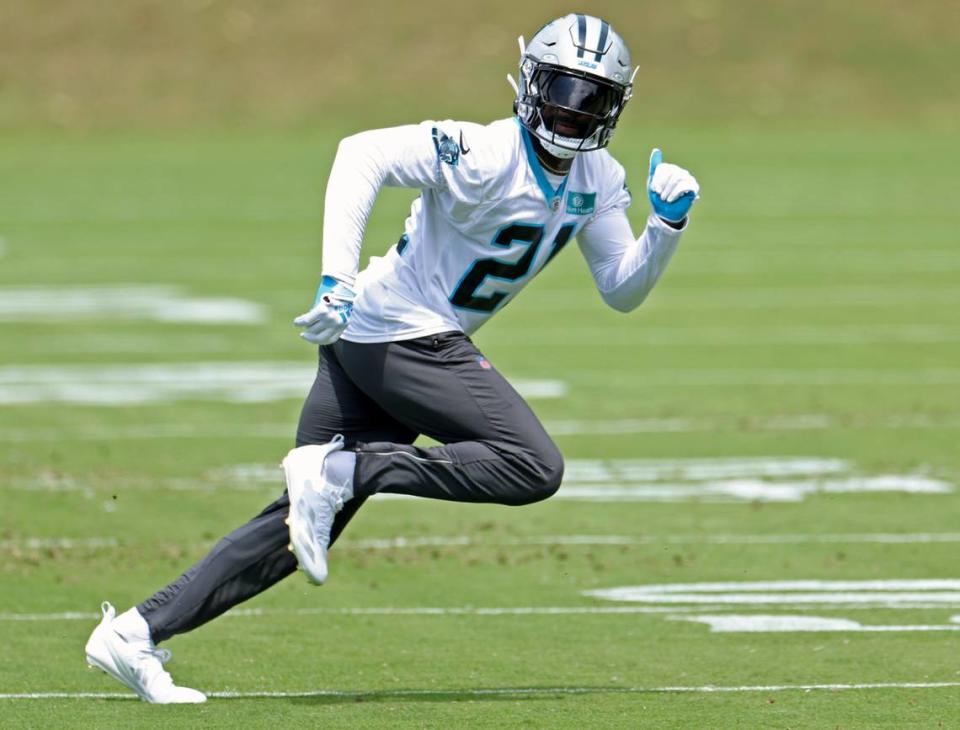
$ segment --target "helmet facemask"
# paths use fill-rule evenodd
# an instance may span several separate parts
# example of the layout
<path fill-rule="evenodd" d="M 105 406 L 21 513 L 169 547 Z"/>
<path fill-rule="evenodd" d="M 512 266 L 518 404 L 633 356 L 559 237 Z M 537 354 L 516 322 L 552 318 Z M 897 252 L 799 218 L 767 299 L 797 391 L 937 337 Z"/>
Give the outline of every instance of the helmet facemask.
<path fill-rule="evenodd" d="M 548 63 L 538 63 L 527 58 L 521 66 L 521 76 L 517 102 L 517 113 L 526 128 L 537 137 L 549 153 L 559 158 L 567 159 L 579 152 L 599 149 L 607 145 L 629 94 L 629 87 L 583 72 Z"/>

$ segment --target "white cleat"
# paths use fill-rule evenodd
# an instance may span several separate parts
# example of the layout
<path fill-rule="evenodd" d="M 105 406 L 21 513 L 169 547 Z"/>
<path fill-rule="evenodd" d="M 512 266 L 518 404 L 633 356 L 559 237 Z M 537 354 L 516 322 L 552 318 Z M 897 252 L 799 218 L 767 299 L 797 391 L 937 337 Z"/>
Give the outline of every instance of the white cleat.
<path fill-rule="evenodd" d="M 328 575 L 327 551 L 335 515 L 342 509 L 344 501 L 352 497 L 352 490 L 329 482 L 324 476 L 324 461 L 330 454 L 343 448 L 343 436 L 337 435 L 329 443 L 321 445 L 309 445 L 292 449 L 282 461 L 290 503 L 289 517 L 287 521 L 291 541 L 290 548 L 310 581 L 318 585 L 323 584 Z"/>
<path fill-rule="evenodd" d="M 207 701 L 206 695 L 195 689 L 176 686 L 169 673 L 164 670 L 163 665 L 170 657 L 170 651 L 156 648 L 150 639 L 130 641 L 111 627 L 115 616 L 115 608 L 105 601 L 101 606 L 103 618 L 91 635 L 85 647 L 86 659 L 89 666 L 100 669 L 130 688 L 144 701 L 157 704 L 200 703 Z"/>

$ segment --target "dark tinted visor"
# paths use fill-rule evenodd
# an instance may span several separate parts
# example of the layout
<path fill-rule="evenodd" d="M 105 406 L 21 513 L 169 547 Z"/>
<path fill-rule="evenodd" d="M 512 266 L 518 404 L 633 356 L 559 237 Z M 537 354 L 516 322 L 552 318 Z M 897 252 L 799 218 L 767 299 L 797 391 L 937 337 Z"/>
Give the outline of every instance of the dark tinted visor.
<path fill-rule="evenodd" d="M 541 79 L 542 98 L 546 103 L 588 114 L 605 117 L 615 108 L 619 101 L 620 94 L 610 85 L 582 77 L 570 76 L 554 71 L 546 71 Z"/>

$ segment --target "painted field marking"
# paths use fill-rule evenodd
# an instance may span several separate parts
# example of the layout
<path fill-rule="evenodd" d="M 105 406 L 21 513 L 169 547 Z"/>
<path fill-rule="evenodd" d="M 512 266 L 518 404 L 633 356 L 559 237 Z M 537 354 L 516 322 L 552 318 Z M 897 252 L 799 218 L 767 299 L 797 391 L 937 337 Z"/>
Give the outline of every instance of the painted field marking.
<path fill-rule="evenodd" d="M 960 259 L 955 252 L 948 249 L 928 249 L 914 257 L 905 252 L 902 258 L 890 252 L 879 258 L 875 252 L 845 253 L 843 257 L 807 257 L 799 260 L 797 256 L 789 252 L 761 259 L 753 253 L 725 251 L 722 257 L 688 257 L 681 266 L 685 274 L 705 274 L 715 277 L 719 274 L 767 274 L 773 271 L 780 271 L 794 273 L 800 268 L 807 271 L 829 271 L 834 274 L 843 271 L 855 272 L 860 275 L 866 272 L 888 273 L 894 265 L 898 272 L 937 273 L 960 270 Z M 806 265 L 798 267 L 798 262 Z"/>
<path fill-rule="evenodd" d="M 249 403 L 303 398 L 315 376 L 315 366 L 297 362 L 209 362 L 164 365 L 56 366 L 10 366 L 0 369 L 0 404 L 65 403 L 108 406 L 117 406 L 191 399 Z M 526 398 L 559 398 L 567 393 L 567 384 L 556 380 L 515 380 L 514 385 Z"/>
<path fill-rule="evenodd" d="M 400 550 L 439 547 L 549 547 L 554 546 L 577 547 L 680 545 L 734 545 L 855 544 L 929 544 L 960 543 L 960 533 L 838 533 L 834 534 L 768 534 L 640 535 L 551 535 L 488 539 L 478 539 L 470 535 L 374 538 L 337 541 L 336 551 Z M 106 537 L 102 538 L 25 538 L 0 541 L 0 550 L 39 549 L 115 549 L 121 545 L 117 538 Z M 192 546 L 198 549 L 213 547 L 213 540 Z"/>
<path fill-rule="evenodd" d="M 567 460 L 564 474 L 577 483 L 585 482 L 652 481 L 671 479 L 686 481 L 703 481 L 713 479 L 734 478 L 838 475 L 850 471 L 852 463 L 844 459 L 812 457 L 722 457 L 718 458 L 649 459 L 608 459 L 604 460 L 576 459 Z"/>
<path fill-rule="evenodd" d="M 706 481 L 711 479 L 760 477 L 839 475 L 850 471 L 852 464 L 848 460 L 814 457 L 735 457 L 731 458 L 649 459 L 615 459 L 611 460 L 569 459 L 565 462 L 564 484 L 605 484 L 636 481 L 642 483 L 667 479 L 690 481 Z M 242 464 L 208 472 L 207 477 L 216 480 L 275 483 L 277 479 L 277 466 L 265 464 Z"/>
<path fill-rule="evenodd" d="M 941 625 L 866 625 L 847 619 L 809 616 L 765 615 L 710 615 L 701 614 L 693 616 L 668 617 L 673 620 L 707 624 L 710 628 L 711 633 L 784 633 L 807 632 L 862 632 L 885 633 L 908 632 L 943 632 L 960 631 L 960 616 L 951 617 L 952 623 Z"/>
<path fill-rule="evenodd" d="M 655 615 L 674 614 L 686 611 L 701 611 L 701 607 L 687 609 L 671 607 L 627 606 L 575 606 L 499 607 L 454 606 L 440 607 L 389 607 L 322 607 L 287 609 L 283 608 L 235 608 L 222 615 L 231 618 L 255 618 L 277 615 L 312 616 L 318 615 L 371 616 L 526 616 L 565 615 Z M 0 622 L 92 621 L 101 618 L 100 613 L 81 611 L 63 611 L 59 612 L 8 612 L 0 613 Z M 715 606 L 716 610 L 723 610 L 723 606 Z"/>
<path fill-rule="evenodd" d="M 881 429 L 886 430 L 911 429 L 960 428 L 960 413 L 952 412 L 937 415 L 905 414 L 873 418 L 836 416 L 829 414 L 791 414 L 764 416 L 753 416 L 735 420 L 727 418 L 667 418 L 588 420 L 546 420 L 542 424 L 553 437 L 651 433 L 677 433 L 710 432 L 734 428 L 740 431 L 814 431 L 832 429 Z M 179 423 L 116 427 L 88 427 L 72 432 L 66 427 L 59 429 L 28 427 L 0 430 L 0 442 L 25 443 L 47 441 L 82 441 L 171 439 L 274 438 L 291 439 L 296 425 L 286 422 L 250 425 L 233 422 L 207 426 Z"/>
<path fill-rule="evenodd" d="M 0 550 L 9 550 L 26 549 L 30 550 L 45 549 L 58 549 L 63 550 L 116 548 L 119 544 L 118 539 L 111 537 L 69 538 L 43 538 L 34 537 L 30 538 L 10 539 L 0 540 Z"/>
<path fill-rule="evenodd" d="M 257 303 L 235 298 L 187 296 L 179 286 L 121 284 L 114 286 L 75 287 L 0 287 L 0 322 L 60 322 L 68 312 L 70 319 L 142 320 L 169 323 L 214 324 L 258 324 L 267 320 L 263 307 Z"/>
<path fill-rule="evenodd" d="M 58 331 L 56 337 L 48 339 L 32 338 L 22 342 L 17 354 L 21 360 L 28 358 L 41 362 L 47 357 L 61 358 L 65 351 L 74 355 L 95 353 L 109 355 L 116 359 L 122 356 L 155 356 L 160 347 L 157 332 L 149 328 L 141 328 L 134 332 L 123 330 L 107 333 L 93 333 L 84 328 L 69 332 Z M 202 356 L 209 357 L 219 354 L 235 355 L 239 336 L 222 330 L 214 331 L 208 330 L 204 333 L 183 332 L 169 339 L 162 338 L 162 349 L 165 356 L 177 355 L 194 360 Z"/>
<path fill-rule="evenodd" d="M 699 311 L 708 309 L 712 312 L 722 309 L 773 309 L 788 306 L 791 310 L 830 308 L 841 306 L 885 307 L 900 310 L 905 302 L 913 304 L 938 304 L 947 305 L 960 303 L 960 292 L 956 288 L 867 286 L 830 287 L 819 282 L 810 286 L 777 287 L 721 288 L 697 287 L 694 291 L 672 288 L 659 291 L 652 305 L 671 311 Z M 574 288 L 532 290 L 523 294 L 524 307 L 544 311 L 583 311 L 583 290 Z M 595 302 L 599 310 L 604 306 L 598 296 Z"/>
<path fill-rule="evenodd" d="M 920 495 L 948 495 L 955 491 L 952 483 L 921 476 L 884 475 L 875 477 L 854 477 L 846 479 L 824 480 L 765 481 L 759 480 L 723 480 L 688 483 L 655 482 L 628 484 L 581 484 L 565 481 L 550 501 L 584 501 L 602 503 L 679 503 L 693 501 L 710 504 L 723 504 L 743 502 L 755 502 L 789 504 L 803 502 L 807 497 L 819 494 L 869 494 L 896 493 Z M 127 484 L 125 488 L 146 492 L 157 491 L 173 491 L 194 492 L 279 490 L 282 484 L 274 468 L 264 465 L 263 479 L 232 482 L 225 476 L 229 471 L 217 471 L 216 481 L 180 479 L 135 486 Z M 0 491 L 53 492 L 79 492 L 92 499 L 96 493 L 93 487 L 70 478 L 52 479 L 45 478 L 24 483 L 8 483 L 0 486 Z M 372 499 L 373 504 L 418 499 L 412 496 L 396 494 L 377 494 Z"/>
<path fill-rule="evenodd" d="M 247 619 L 275 616 L 381 616 L 385 617 L 402 616 L 447 617 L 473 616 L 482 617 L 568 616 L 579 615 L 604 616 L 625 616 L 642 615 L 675 617 L 681 614 L 704 615 L 706 611 L 719 612 L 735 610 L 719 602 L 715 604 L 688 606 L 667 605 L 663 606 L 636 605 L 598 606 L 517 606 L 507 607 L 487 606 L 339 607 L 265 608 L 235 608 L 222 615 L 227 618 Z M 0 612 L 0 623 L 79 621 L 95 621 L 101 619 L 101 614 L 93 611 L 62 611 L 58 612 Z M 906 603 L 894 606 L 882 602 L 842 605 L 844 611 L 888 609 L 921 609 L 930 610 L 960 607 L 947 605 L 941 601 L 932 603 Z M 825 609 L 823 605 L 795 604 L 781 607 L 796 611 L 817 611 Z M 951 622 L 960 622 L 960 616 L 953 616 Z"/>
<path fill-rule="evenodd" d="M 890 493 L 941 495 L 954 493 L 954 484 L 922 474 L 864 476 L 852 473 L 852 464 L 847 460 L 812 457 L 734 457 L 706 459 L 676 459 L 568 460 L 562 486 L 552 500 L 575 500 L 601 502 L 681 502 L 695 500 L 706 502 L 750 502 L 797 503 L 814 494 Z M 241 464 L 212 470 L 194 480 L 184 478 L 140 487 L 145 490 L 209 491 L 220 488 L 234 490 L 278 489 L 282 484 L 277 464 Z M 93 495 L 92 489 L 69 477 L 53 478 L 42 476 L 27 483 L 9 482 L 1 488 L 25 491 L 81 491 Z M 415 498 L 402 495 L 378 494 L 373 501 Z"/>
<path fill-rule="evenodd" d="M 794 326 L 708 327 L 698 326 L 642 327 L 627 331 L 599 326 L 572 328 L 565 328 L 562 334 L 547 330 L 519 333 L 499 332 L 489 337 L 489 345 L 523 347 L 562 346 L 566 348 L 631 347 L 646 345 L 696 347 L 771 345 L 796 346 L 884 344 L 925 344 L 954 343 L 960 341 L 960 327 L 925 323 L 899 324 L 870 324 L 852 326 L 829 325 L 800 327 Z"/>
<path fill-rule="evenodd" d="M 599 387 L 622 390 L 624 382 L 628 382 L 631 388 L 681 386 L 694 387 L 787 386 L 797 385 L 894 387 L 935 386 L 960 384 L 960 369 L 938 368 L 919 370 L 858 370 L 814 369 L 792 370 L 785 369 L 767 370 L 739 369 L 695 369 L 645 372 L 608 369 L 604 371 L 597 369 L 571 369 L 564 374 L 577 382 Z"/>
<path fill-rule="evenodd" d="M 603 600 L 658 605 L 672 605 L 779 606 L 790 608 L 806 605 L 847 607 L 866 604 L 888 608 L 913 607 L 918 604 L 945 607 L 960 607 L 960 579 L 917 580 L 898 580 L 827 581 L 813 580 L 802 580 L 673 584 L 656 584 L 618 587 L 583 591 L 582 595 Z"/>
<path fill-rule="evenodd" d="M 373 550 L 388 550 L 409 548 L 475 546 L 485 547 L 518 546 L 616 546 L 669 544 L 674 545 L 700 544 L 715 545 L 828 544 L 924 544 L 960 542 L 960 533 L 840 533 L 836 534 L 740 534 L 668 535 L 628 536 L 622 535 L 552 535 L 482 540 L 468 536 L 402 537 L 356 540 L 345 540 L 336 544 L 336 549 Z"/>
<path fill-rule="evenodd" d="M 282 438 L 292 441 L 297 425 L 290 423 L 265 423 L 250 425 L 233 422 L 221 424 L 203 426 L 188 424 L 129 425 L 120 427 L 84 427 L 72 433 L 67 430 L 69 426 L 60 429 L 27 427 L 0 431 L 0 442 L 26 443 L 52 441 L 88 441 L 184 439 L 263 438 Z"/>
<path fill-rule="evenodd" d="M 753 685 L 732 686 L 714 685 L 626 687 L 616 686 L 581 686 L 493 688 L 368 690 L 356 691 L 342 690 L 268 691 L 237 691 L 207 692 L 207 697 L 219 699 L 255 699 L 324 697 L 354 699 L 377 698 L 429 697 L 459 699 L 465 696 L 479 698 L 494 696 L 534 696 L 608 694 L 662 694 L 685 693 L 702 694 L 725 693 L 749 693 L 834 691 L 902 689 L 944 689 L 960 687 L 960 681 L 939 682 L 886 682 Z M 115 692 L 54 692 L 0 693 L 0 700 L 101 699 L 140 700 L 135 694 Z"/>
<path fill-rule="evenodd" d="M 811 457 L 706 458 L 674 459 L 567 460 L 563 482 L 553 500 L 576 500 L 606 502 L 677 502 L 695 500 L 710 502 L 758 501 L 788 503 L 800 502 L 810 495 L 832 493 L 903 493 L 939 495 L 953 493 L 954 487 L 951 483 L 923 475 L 851 475 L 852 465 L 848 460 Z M 276 484 L 278 479 L 275 465 L 249 464 L 215 470 L 207 474 L 207 479 L 238 485 L 254 483 Z M 379 494 L 375 500 L 412 499 L 403 495 Z"/>
<path fill-rule="evenodd" d="M 731 423 L 722 419 L 698 418 L 647 418 L 643 419 L 579 420 L 549 420 L 542 423 L 551 436 L 580 435 L 594 434 L 603 435 L 647 433 L 682 433 L 702 431 L 716 431 Z M 819 430 L 838 426 L 835 417 L 825 414 L 786 415 L 763 417 L 750 417 L 737 423 L 738 428 L 745 430 Z M 960 413 L 957 418 L 960 423 Z"/>
<path fill-rule="evenodd" d="M 693 484 L 668 483 L 600 484 L 584 484 L 565 482 L 553 499 L 605 502 L 673 502 L 693 500 L 708 502 L 729 502 L 748 501 L 780 503 L 797 503 L 814 494 L 839 493 L 886 493 L 893 492 L 917 494 L 948 494 L 954 491 L 950 483 L 921 476 L 884 475 L 875 477 L 855 477 L 844 479 L 779 481 L 773 482 L 756 479 L 736 479 L 705 481 Z"/>

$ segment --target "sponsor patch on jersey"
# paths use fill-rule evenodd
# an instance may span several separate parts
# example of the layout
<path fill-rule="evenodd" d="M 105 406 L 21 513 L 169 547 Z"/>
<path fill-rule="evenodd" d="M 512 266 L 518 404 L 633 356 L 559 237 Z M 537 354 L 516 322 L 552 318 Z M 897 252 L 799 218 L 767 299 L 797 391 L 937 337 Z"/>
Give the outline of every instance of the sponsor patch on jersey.
<path fill-rule="evenodd" d="M 587 193 L 571 191 L 567 195 L 567 205 L 566 210 L 567 214 L 584 215 L 592 214 L 595 211 L 596 193 Z"/>
<path fill-rule="evenodd" d="M 454 167 L 458 166 L 461 152 L 460 146 L 458 142 L 434 126 L 432 130 L 432 138 L 440 161 Z"/>

